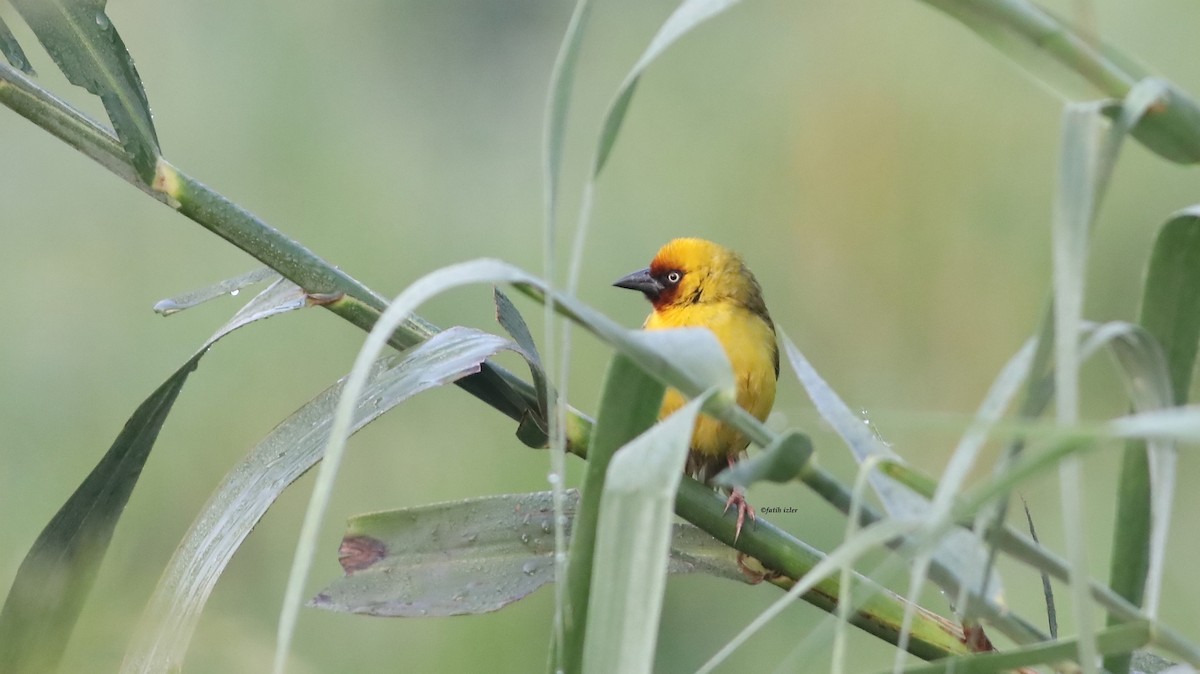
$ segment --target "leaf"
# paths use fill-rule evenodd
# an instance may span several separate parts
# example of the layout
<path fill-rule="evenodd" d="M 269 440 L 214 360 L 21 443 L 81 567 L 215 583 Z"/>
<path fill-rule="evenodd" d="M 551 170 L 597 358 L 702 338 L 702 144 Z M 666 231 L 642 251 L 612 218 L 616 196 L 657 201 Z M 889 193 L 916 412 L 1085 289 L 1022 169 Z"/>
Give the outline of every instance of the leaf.
<path fill-rule="evenodd" d="M 164 317 L 170 316 L 216 298 L 228 295 L 236 296 L 244 288 L 269 279 L 273 280 L 280 277 L 279 273 L 269 267 L 261 267 L 244 274 L 228 279 L 204 288 L 188 292 L 174 297 L 161 300 L 154 305 L 153 310 Z"/>
<path fill-rule="evenodd" d="M 646 374 L 625 356 L 618 354 L 612 358 L 606 377 L 597 418 L 589 444 L 589 455 L 584 477 L 582 503 L 571 540 L 567 572 L 567 606 L 565 610 L 561 666 L 564 671 L 577 673 L 581 669 L 596 545 L 596 534 L 600 513 L 600 504 L 609 465 L 617 450 L 628 443 L 655 423 L 665 389 L 664 385 Z"/>
<path fill-rule="evenodd" d="M 1165 353 L 1170 373 L 1174 404 L 1183 404 L 1187 402 L 1200 335 L 1200 204 L 1175 213 L 1159 231 L 1149 263 L 1143 296 L 1140 322 L 1160 343 Z"/>
<path fill-rule="evenodd" d="M 506 295 L 497 288 L 493 292 L 498 322 L 513 339 L 517 347 L 516 351 L 524 358 L 530 370 L 538 400 L 538 410 L 536 415 L 527 415 L 522 418 L 518 431 L 518 437 L 529 447 L 544 447 L 548 441 L 550 405 L 550 394 L 546 374 L 535 343 L 522 316 Z"/>
<path fill-rule="evenodd" d="M 297 287 L 277 283 L 250 302 L 138 407 L 108 451 L 43 530 L 22 563 L 0 614 L 0 670 L 11 674 L 52 672 L 59 662 L 120 517 L 161 428 L 189 374 L 195 369 L 200 359 L 217 340 L 241 326 L 279 312 L 281 301 L 285 304 L 295 295 L 304 296 Z"/>
<path fill-rule="evenodd" d="M 651 672 L 664 593 L 676 493 L 683 474 L 683 468 L 693 428 L 707 395 L 695 399 L 620 449 L 609 465 L 600 505 L 583 660 L 583 672 Z"/>
<path fill-rule="evenodd" d="M 115 527 L 160 430 L 189 374 L 195 369 L 202 352 L 189 360 L 138 407 L 106 454 L 43 530 L 22 563 L 0 614 L 0 670 L 14 674 L 50 672 L 56 669 L 84 602 L 89 593 Z"/>
<path fill-rule="evenodd" d="M 882 458 L 903 464 L 903 459 L 884 442 L 850 409 L 821 377 L 786 335 L 781 335 L 780 339 L 794 371 L 823 419 L 830 424 L 846 444 L 860 465 L 865 466 Z M 987 554 L 981 543 L 968 532 L 957 528 L 950 531 L 937 547 L 934 556 L 946 573 L 956 574 L 954 578 L 948 578 L 936 570 L 930 578 L 948 591 L 951 597 L 957 596 L 959 588 L 988 588 L 987 597 L 998 604 L 1002 601 L 1003 587 L 994 569 L 983 583 Z M 890 516 L 901 521 L 922 521 L 932 511 L 929 502 L 907 487 L 878 471 L 872 469 L 867 478 Z"/>
<path fill-rule="evenodd" d="M 29 76 L 36 76 L 35 72 L 11 30 L 5 22 L 0 17 L 0 52 L 12 66 Z"/>
<path fill-rule="evenodd" d="M 524 494 L 496 495 L 357 516 L 349 521 L 338 555 L 346 575 L 330 584 L 312 599 L 309 605 L 332 611 L 387 617 L 433 617 L 487 613 L 501 608 L 554 581 L 553 494 L 549 491 Z M 684 523 L 674 525 L 669 569 L 671 573 L 704 573 L 740 581 L 733 551 L 693 526 Z M 565 512 L 569 528 L 574 522 L 579 494 L 571 489 L 566 494 Z"/>
<path fill-rule="evenodd" d="M 684 0 L 660 28 L 638 60 L 627 74 L 605 116 L 597 149 L 593 172 L 593 180 L 603 170 L 616 140 L 640 78 L 648 67 L 675 42 L 709 19 L 713 18 L 736 4 L 739 0 Z"/>
<path fill-rule="evenodd" d="M 70 82 L 100 97 L 129 158 L 142 180 L 149 184 L 154 178 L 156 161 L 161 154 L 147 98 L 133 61 L 115 27 L 105 12 L 106 0 L 10 0 Z"/>
<path fill-rule="evenodd" d="M 188 645 L 209 595 L 237 549 L 281 493 L 322 458 L 335 408 L 346 379 L 328 388 L 283 421 L 230 471 L 202 509 L 167 566 L 142 617 L 137 636 L 128 650 L 122 670 L 125 674 L 178 671 L 182 666 Z M 371 370 L 364 393 L 354 411 L 351 431 L 357 431 L 385 412 L 422 391 L 454 381 L 479 369 L 480 362 L 513 344 L 503 338 L 467 328 L 457 327 L 445 330 L 409 350 L 378 361 Z"/>
<path fill-rule="evenodd" d="M 547 96 L 545 130 L 543 141 L 543 164 L 545 205 L 548 240 L 546 244 L 547 261 L 552 260 L 552 245 L 562 160 L 564 155 L 565 131 L 579 55 L 592 6 L 590 0 L 577 0 L 554 65 Z"/>

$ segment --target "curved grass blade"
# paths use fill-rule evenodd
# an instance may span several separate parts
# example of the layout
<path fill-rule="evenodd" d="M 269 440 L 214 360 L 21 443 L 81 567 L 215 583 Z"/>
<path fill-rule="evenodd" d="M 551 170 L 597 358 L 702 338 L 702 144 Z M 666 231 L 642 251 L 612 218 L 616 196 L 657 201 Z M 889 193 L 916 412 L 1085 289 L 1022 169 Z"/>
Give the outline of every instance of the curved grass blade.
<path fill-rule="evenodd" d="M 649 66 L 674 43 L 703 23 L 737 4 L 738 0 L 684 0 L 660 28 L 638 60 L 627 74 L 605 116 L 597 149 L 592 177 L 598 176 L 607 162 L 641 77 Z"/>
<path fill-rule="evenodd" d="M 332 421 L 332 414 L 346 382 L 343 378 L 284 420 L 231 470 L 198 515 L 163 574 L 144 613 L 137 634 L 126 655 L 122 670 L 123 674 L 145 674 L 178 671 L 182 666 L 188 645 L 211 591 L 236 550 L 276 499 L 293 482 L 321 459 Z M 445 330 L 407 351 L 382 359 L 372 366 L 363 395 L 355 409 L 351 429 L 355 432 L 388 410 L 420 392 L 453 381 L 478 370 L 483 360 L 514 345 L 501 337 L 458 326 Z"/>
<path fill-rule="evenodd" d="M 700 25 L 736 4 L 739 0 L 684 0 L 658 30 L 645 50 L 626 75 L 605 115 L 600 136 L 594 154 L 591 174 L 584 187 L 575 237 L 572 244 L 570 264 L 566 289 L 571 295 L 575 292 L 582 265 L 590 221 L 596 182 L 608 160 L 641 77 L 649 66 L 673 44 Z"/>
<path fill-rule="evenodd" d="M 333 611 L 385 617 L 433 617 L 477 614 L 495 611 L 554 581 L 553 500 L 552 491 L 482 497 L 357 516 L 349 521 L 338 556 L 346 575 L 327 586 L 308 605 Z M 704 573 L 733 580 L 744 580 L 736 565 L 736 552 L 690 524 L 681 523 L 673 525 L 669 572 L 678 574 Z M 564 500 L 568 533 L 575 520 L 579 494 L 569 489 Z"/>
<path fill-rule="evenodd" d="M 1161 345 L 1170 379 L 1171 403 L 1181 406 L 1187 402 L 1200 336 L 1200 205 L 1175 213 L 1159 230 L 1147 270 L 1139 322 Z M 1140 441 L 1126 448 L 1118 491 L 1118 509 L 1112 547 L 1114 551 L 1110 573 L 1110 584 L 1114 591 L 1136 604 L 1142 605 L 1148 579 L 1154 566 L 1150 559 L 1159 546 L 1151 543 L 1155 522 L 1164 522 L 1151 505 L 1163 497 L 1157 492 L 1156 483 L 1162 483 L 1169 466 L 1157 461 L 1153 472 L 1163 477 L 1152 479 L 1151 460 Z M 1105 669 L 1116 672 L 1128 671 L 1128 660 L 1128 656 L 1106 658 Z M 1117 623 L 1116 617 L 1110 617 L 1109 625 Z M 1163 505 L 1158 505 L 1158 513 L 1164 513 Z"/>
<path fill-rule="evenodd" d="M 567 570 L 567 605 L 565 609 L 561 659 L 557 659 L 564 672 L 577 672 L 581 669 L 596 545 L 596 532 L 600 515 L 600 506 L 607 470 L 616 451 L 655 424 L 665 389 L 665 385 L 650 377 L 625 356 L 618 354 L 610 362 L 597 417 L 589 447 L 589 455 L 583 482 L 583 500 L 572 537 Z"/>
<path fill-rule="evenodd" d="M 269 267 L 261 267 L 244 274 L 224 280 L 210 286 L 161 300 L 154 305 L 153 310 L 164 317 L 170 316 L 216 298 L 228 295 L 237 296 L 243 288 L 269 279 L 273 280 L 280 277 L 279 273 Z"/>
<path fill-rule="evenodd" d="M 305 305 L 303 291 L 291 284 L 277 283 L 250 302 L 138 407 L 103 458 L 69 498 L 39 536 L 20 567 L 0 615 L 0 671 L 12 674 L 49 672 L 56 668 L 109 544 L 113 532 L 161 428 L 187 378 L 210 347 L 219 339 L 247 323 Z"/>
<path fill-rule="evenodd" d="M 148 184 L 152 181 L 160 151 L 147 98 L 133 61 L 115 27 L 105 12 L 106 0 L 10 0 L 70 82 L 100 97 L 116 132 L 131 162 L 144 182 Z"/>
<path fill-rule="evenodd" d="M 621 448 L 609 464 L 600 504 L 586 633 L 583 648 L 583 672 L 650 672 L 653 665 L 667 571 L 675 499 L 695 422 L 709 393 L 695 399 Z"/>
<path fill-rule="evenodd" d="M 795 373 L 813 402 L 818 412 L 834 429 L 846 444 L 860 464 L 884 459 L 899 462 L 904 461 L 852 411 L 820 376 L 799 350 L 786 335 L 781 335 L 781 342 Z M 956 528 L 950 532 L 933 553 L 944 572 L 956 574 L 957 578 L 947 580 L 939 570 L 932 575 L 932 580 L 945 588 L 988 588 L 987 597 L 998 603 L 1002 601 L 1003 586 L 994 569 L 985 580 L 981 575 L 986 566 L 987 550 L 968 532 Z M 930 503 L 918 494 L 879 471 L 872 470 L 867 478 L 890 516 L 899 520 L 918 521 L 925 519 L 931 511 Z M 954 597 L 959 593 L 951 591 L 949 596 Z"/>
<path fill-rule="evenodd" d="M 517 435 L 527 446 L 538 448 L 545 447 L 549 437 L 550 399 L 551 393 L 546 374 L 536 346 L 527 325 L 519 312 L 506 295 L 497 288 L 493 292 L 496 309 L 497 320 L 514 341 L 520 353 L 529 366 L 537 397 L 538 408 L 535 414 L 527 414 L 521 419 Z"/>
<path fill-rule="evenodd" d="M 0 19 L 0 52 L 12 66 L 29 76 L 36 76 L 35 72 L 11 30 L 1 17 Z"/>

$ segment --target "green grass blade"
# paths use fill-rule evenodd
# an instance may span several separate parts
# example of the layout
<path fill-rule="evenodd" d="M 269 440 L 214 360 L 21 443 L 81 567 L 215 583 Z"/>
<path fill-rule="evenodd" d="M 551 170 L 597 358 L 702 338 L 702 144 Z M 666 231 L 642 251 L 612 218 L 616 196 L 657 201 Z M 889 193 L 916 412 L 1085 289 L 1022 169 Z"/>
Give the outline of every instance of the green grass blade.
<path fill-rule="evenodd" d="M 1175 214 L 1160 228 L 1148 265 L 1139 322 L 1161 345 L 1170 379 L 1171 403 L 1181 405 L 1187 402 L 1200 334 L 1200 207 L 1191 207 Z M 1151 545 L 1153 523 L 1166 521 L 1152 515 L 1154 501 L 1160 514 L 1168 510 L 1161 502 L 1166 496 L 1155 491 L 1155 482 L 1161 483 L 1169 466 L 1157 461 L 1155 473 L 1162 476 L 1152 481 L 1150 463 L 1144 443 L 1134 441 L 1125 450 L 1118 492 L 1118 507 L 1112 547 L 1113 551 L 1110 573 L 1110 584 L 1114 591 L 1136 604 L 1142 605 L 1148 578 L 1156 566 L 1150 560 L 1161 544 Z M 1105 660 L 1105 668 L 1115 672 L 1129 671 L 1128 656 L 1111 656 Z M 1115 617 L 1109 617 L 1110 626 L 1119 622 Z"/>
<path fill-rule="evenodd" d="M 1186 404 L 1200 336 L 1200 206 L 1194 206 L 1175 214 L 1163 225 L 1158 234 L 1149 263 L 1142 302 L 1140 324 L 1161 343 L 1167 359 L 1175 404 Z"/>
<path fill-rule="evenodd" d="M 8 25 L 0 17 L 0 52 L 11 65 L 27 75 L 32 76 L 36 75 L 25 54 Z"/>
<path fill-rule="evenodd" d="M 904 461 L 863 422 L 820 376 L 790 339 L 781 334 L 781 342 L 793 370 L 824 420 L 832 426 L 860 464 L 865 466 L 882 459 L 897 462 Z M 1004 592 L 999 576 L 993 571 L 985 583 L 980 574 L 986 567 L 986 549 L 972 534 L 957 528 L 951 531 L 933 554 L 940 564 L 932 579 L 945 588 L 986 588 L 992 601 L 998 601 Z M 930 503 L 907 487 L 878 471 L 872 469 L 867 478 L 891 517 L 904 520 L 922 520 L 931 512 Z M 952 580 L 945 577 L 946 572 L 956 574 Z M 952 586 L 945 585 L 948 580 L 952 581 Z M 951 598 L 959 593 L 951 591 Z"/>
<path fill-rule="evenodd" d="M 165 317 L 173 315 L 211 300 L 228 295 L 236 296 L 246 287 L 268 280 L 274 280 L 279 278 L 279 273 L 268 267 L 261 267 L 236 277 L 230 278 L 206 287 L 161 300 L 155 304 L 153 308 L 155 312 Z"/>
<path fill-rule="evenodd" d="M 189 360 L 137 408 L 106 454 L 43 530 L 20 566 L 0 615 L 0 670 L 13 674 L 42 674 L 56 669 L 111 539 L 112 534 L 162 426 L 188 376 L 196 367 L 202 352 Z"/>
<path fill-rule="evenodd" d="M 250 302 L 138 407 L 103 458 L 69 498 L 39 536 L 20 567 L 0 615 L 0 671 L 15 673 L 53 671 L 62 655 L 120 517 L 161 428 L 187 378 L 213 343 L 239 327 L 280 312 L 304 306 L 304 293 L 291 284 L 277 283 Z"/>
<path fill-rule="evenodd" d="M 703 23 L 737 4 L 738 0 L 684 0 L 660 28 L 638 60 L 627 74 L 605 116 L 595 158 L 593 177 L 598 176 L 606 164 L 616 140 L 640 78 L 651 64 L 674 43 Z"/>
<path fill-rule="evenodd" d="M 497 288 L 493 292 L 498 322 L 515 342 L 518 351 L 528 365 L 537 396 L 538 408 L 521 419 L 517 435 L 529 447 L 545 447 L 549 437 L 549 422 L 552 404 L 551 399 L 552 393 L 542 361 L 529 329 L 520 313 L 505 294 Z"/>
<path fill-rule="evenodd" d="M 188 644 L 214 586 L 240 545 L 283 491 L 320 460 L 344 380 L 333 385 L 285 419 L 248 453 L 228 474 L 199 513 L 165 569 L 144 612 L 137 633 L 128 650 L 122 670 L 123 674 L 145 674 L 173 672 L 182 667 Z M 405 352 L 382 359 L 372 369 L 360 404 L 353 410 L 352 433 L 416 394 L 477 371 L 482 360 L 514 345 L 500 337 L 466 328 L 450 328 Z"/>
<path fill-rule="evenodd" d="M 1098 198 L 1096 192 L 1101 151 L 1099 136 L 1102 120 L 1097 104 L 1068 105 L 1064 113 L 1058 193 L 1052 230 L 1055 340 L 1055 399 L 1058 424 L 1069 428 L 1078 422 L 1079 338 L 1081 325 L 1088 236 Z M 1067 551 L 1072 570 L 1071 592 L 1073 613 L 1078 617 L 1078 660 L 1084 673 L 1095 674 L 1097 654 L 1091 608 L 1085 579 L 1089 576 L 1086 555 L 1086 538 L 1082 505 L 1083 478 L 1082 463 L 1077 455 L 1067 455 L 1059 464 L 1061 499 Z"/>
<path fill-rule="evenodd" d="M 665 388 L 663 384 L 646 374 L 625 356 L 618 354 L 612 358 L 606 378 L 597 418 L 589 445 L 589 455 L 584 477 L 582 502 L 572 535 L 567 571 L 567 604 L 564 619 L 562 671 L 572 673 L 581 671 L 588 610 L 601 498 L 609 465 L 614 453 L 655 423 Z"/>
<path fill-rule="evenodd" d="M 620 672 L 632 674 L 652 671 L 666 578 L 675 500 L 694 424 L 708 395 L 695 399 L 623 447 L 611 460 L 601 499 L 583 661 L 582 672 Z"/>
<path fill-rule="evenodd" d="M 105 12 L 105 0 L 11 0 L 14 5 L 70 82 L 100 97 L 127 154 L 142 180 L 147 184 L 152 181 L 160 151 L 147 98 L 133 61 L 115 27 Z"/>

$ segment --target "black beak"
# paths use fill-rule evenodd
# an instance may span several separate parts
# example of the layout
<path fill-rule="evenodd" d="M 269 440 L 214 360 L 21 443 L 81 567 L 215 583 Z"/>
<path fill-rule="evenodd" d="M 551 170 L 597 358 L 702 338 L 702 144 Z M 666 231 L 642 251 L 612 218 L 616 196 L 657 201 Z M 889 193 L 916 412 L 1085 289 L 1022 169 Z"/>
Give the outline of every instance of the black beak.
<path fill-rule="evenodd" d="M 632 273 L 617 280 L 613 285 L 617 287 L 635 290 L 642 292 L 648 299 L 653 300 L 664 290 L 664 285 L 650 274 L 650 269 L 646 268 Z"/>

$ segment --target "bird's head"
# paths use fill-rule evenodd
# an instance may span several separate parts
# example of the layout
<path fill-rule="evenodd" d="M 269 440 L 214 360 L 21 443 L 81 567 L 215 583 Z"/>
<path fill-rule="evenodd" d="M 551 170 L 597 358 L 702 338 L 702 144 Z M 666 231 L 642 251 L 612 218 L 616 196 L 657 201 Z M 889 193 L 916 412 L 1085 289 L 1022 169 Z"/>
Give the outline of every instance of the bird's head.
<path fill-rule="evenodd" d="M 657 252 L 649 267 L 630 274 L 616 281 L 614 286 L 641 291 L 657 311 L 673 307 L 695 304 L 729 301 L 755 308 L 764 307 L 759 284 L 737 253 L 716 243 L 698 238 L 681 238 L 670 241 Z"/>

